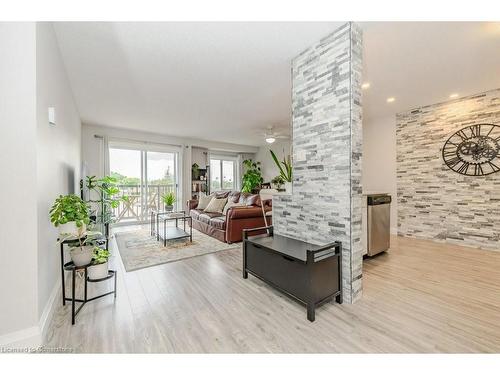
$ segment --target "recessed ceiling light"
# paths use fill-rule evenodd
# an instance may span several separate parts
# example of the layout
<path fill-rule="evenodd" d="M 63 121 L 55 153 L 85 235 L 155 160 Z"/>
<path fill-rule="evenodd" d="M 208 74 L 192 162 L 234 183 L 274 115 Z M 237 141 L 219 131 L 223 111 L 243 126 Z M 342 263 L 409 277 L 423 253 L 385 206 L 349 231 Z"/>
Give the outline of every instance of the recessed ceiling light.
<path fill-rule="evenodd" d="M 459 95 L 460 94 L 454 93 L 449 96 L 449 97 L 453 99 L 453 98 L 457 98 Z"/>
<path fill-rule="evenodd" d="M 391 103 L 395 101 L 395 98 L 394 97 L 390 97 L 385 100 L 389 103 Z"/>
<path fill-rule="evenodd" d="M 370 87 L 370 83 L 368 82 L 366 82 L 361 85 L 362 89 L 368 89 Z"/>

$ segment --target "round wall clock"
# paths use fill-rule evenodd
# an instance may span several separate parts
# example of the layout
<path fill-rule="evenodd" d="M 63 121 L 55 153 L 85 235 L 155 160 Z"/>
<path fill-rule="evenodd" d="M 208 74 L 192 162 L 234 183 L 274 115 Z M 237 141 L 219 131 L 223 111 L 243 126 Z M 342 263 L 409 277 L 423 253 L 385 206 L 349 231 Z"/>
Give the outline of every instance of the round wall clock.
<path fill-rule="evenodd" d="M 492 124 L 476 124 L 464 128 L 454 133 L 445 143 L 442 152 L 443 159 L 447 166 L 454 171 L 463 175 L 474 176 L 482 176 L 494 173 L 500 171 L 500 126 Z"/>

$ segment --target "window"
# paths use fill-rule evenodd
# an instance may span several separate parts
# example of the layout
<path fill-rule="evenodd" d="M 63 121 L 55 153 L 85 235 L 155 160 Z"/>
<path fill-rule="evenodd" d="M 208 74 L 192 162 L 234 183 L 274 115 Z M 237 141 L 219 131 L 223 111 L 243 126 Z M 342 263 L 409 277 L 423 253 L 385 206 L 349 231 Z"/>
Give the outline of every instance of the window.
<path fill-rule="evenodd" d="M 210 158 L 210 191 L 227 190 L 236 190 L 236 160 L 229 157 L 220 157 L 214 156 Z"/>

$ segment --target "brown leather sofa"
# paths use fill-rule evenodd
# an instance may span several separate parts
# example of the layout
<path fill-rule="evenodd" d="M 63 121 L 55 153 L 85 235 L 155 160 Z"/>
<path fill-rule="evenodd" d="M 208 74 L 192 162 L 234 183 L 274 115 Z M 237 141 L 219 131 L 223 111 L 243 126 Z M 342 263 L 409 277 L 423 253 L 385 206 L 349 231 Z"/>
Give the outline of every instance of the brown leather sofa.
<path fill-rule="evenodd" d="M 225 242 L 230 243 L 242 241 L 242 230 L 261 227 L 265 226 L 261 205 L 261 201 L 258 194 L 242 193 L 238 191 L 230 191 L 225 192 L 215 192 L 216 198 L 222 198 L 227 197 L 228 201 L 239 202 L 245 206 L 231 207 L 227 210 L 226 214 L 205 212 L 196 208 L 198 203 L 197 200 L 188 200 L 186 209 L 192 219 L 192 224 L 193 228 L 219 240 Z M 264 201 L 264 207 L 265 211 L 272 210 L 271 201 Z"/>

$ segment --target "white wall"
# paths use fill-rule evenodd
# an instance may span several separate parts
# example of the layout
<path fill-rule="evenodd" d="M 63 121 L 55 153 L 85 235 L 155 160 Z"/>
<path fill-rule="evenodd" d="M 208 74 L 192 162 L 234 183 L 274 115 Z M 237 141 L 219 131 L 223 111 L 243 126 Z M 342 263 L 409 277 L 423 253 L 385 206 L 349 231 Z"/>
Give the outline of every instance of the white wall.
<path fill-rule="evenodd" d="M 0 345 L 13 340 L 28 338 L 37 332 L 37 224 L 36 209 L 37 205 L 36 160 L 36 67 L 35 63 L 36 31 L 36 23 L 0 23 L 0 50 L 2 54 L 0 61 L 0 171 L 2 178 L 0 201 L 0 296 L 1 303 L 0 312 Z"/>
<path fill-rule="evenodd" d="M 269 150 L 273 150 L 279 160 L 282 160 L 284 155 L 291 155 L 291 142 L 288 140 L 278 140 L 271 144 L 267 144 L 260 147 L 255 157 L 257 161 L 260 161 L 261 163 L 262 174 L 265 182 L 269 182 L 275 177 L 279 174 L 279 170 L 273 160 Z"/>
<path fill-rule="evenodd" d="M 67 78 L 54 31 L 51 23 L 37 23 L 36 32 L 37 136 L 37 192 L 38 224 L 38 318 L 46 318 L 56 293 L 60 288 L 59 247 L 56 242 L 57 236 L 57 231 L 50 222 L 48 213 L 53 202 L 57 196 L 73 193 L 79 194 L 79 185 L 81 162 L 81 121 L 73 97 L 72 91 Z M 54 107 L 56 112 L 56 126 L 48 124 L 48 107 Z"/>
<path fill-rule="evenodd" d="M 396 123 L 395 116 L 381 118 L 366 120 L 363 121 L 363 149 L 362 172 L 362 180 L 363 192 L 388 193 L 392 196 L 391 215 L 391 233 L 397 234 L 397 199 L 396 176 Z"/>

